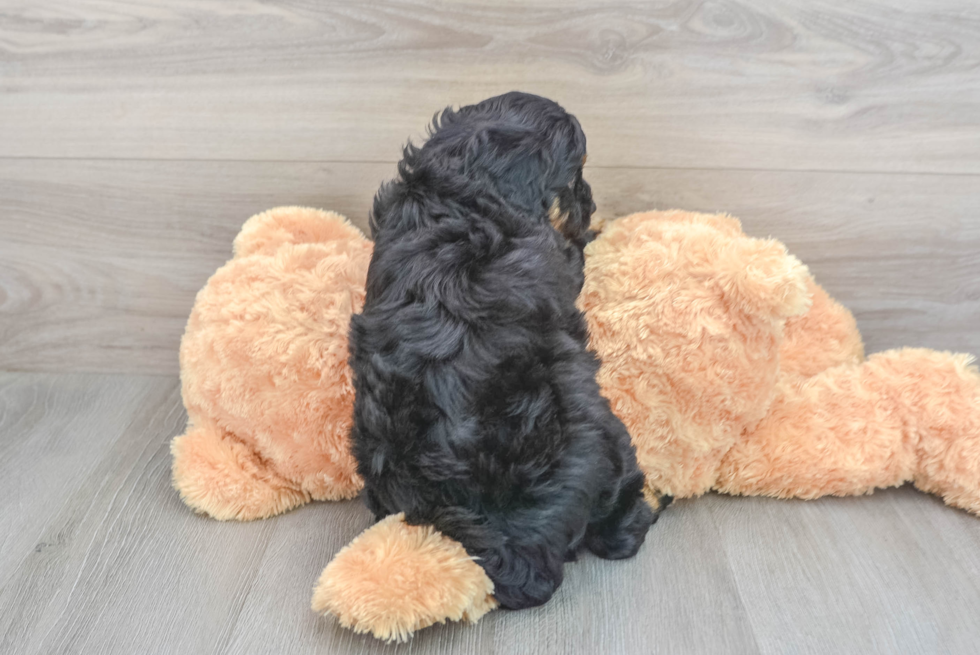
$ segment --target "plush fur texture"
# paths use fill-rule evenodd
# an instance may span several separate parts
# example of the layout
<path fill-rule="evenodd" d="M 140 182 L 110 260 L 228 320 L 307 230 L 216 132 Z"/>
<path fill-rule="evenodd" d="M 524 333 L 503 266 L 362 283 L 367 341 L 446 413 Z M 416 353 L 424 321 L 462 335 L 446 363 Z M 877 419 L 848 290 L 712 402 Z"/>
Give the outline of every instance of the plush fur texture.
<path fill-rule="evenodd" d="M 673 211 L 639 214 L 612 222 L 586 250 L 585 284 L 579 300 L 592 330 L 591 345 L 604 356 L 599 375 L 602 390 L 631 429 L 651 495 L 664 490 L 693 495 L 712 488 L 732 493 L 804 498 L 861 493 L 909 480 L 950 504 L 980 515 L 980 377 L 969 356 L 906 348 L 865 357 L 852 314 L 829 297 L 778 242 L 747 238 L 734 218 Z M 314 497 L 350 497 L 361 485 L 347 439 L 353 395 L 347 360 L 347 322 L 362 301 L 371 243 L 335 214 L 282 207 L 249 220 L 236 244 L 237 257 L 216 274 L 199 296 L 181 348 L 184 397 L 191 421 L 187 434 L 174 440 L 174 483 L 193 508 L 222 519 L 269 516 Z M 337 558 L 354 565 L 327 567 L 317 587 L 316 609 L 338 613 L 346 624 L 387 639 L 439 621 L 478 617 L 491 582 L 460 545 L 422 526 L 407 526 L 396 517 L 375 524 Z M 419 598 L 395 593 L 403 571 L 423 572 Z M 236 260 L 254 255 L 268 258 L 249 266 Z M 294 249 L 308 252 L 310 258 L 292 260 Z M 323 452 L 307 461 L 296 454 Z M 305 491 L 320 484 L 320 496 Z"/>
<path fill-rule="evenodd" d="M 352 443 L 368 506 L 378 518 L 402 511 L 409 525 L 429 525 L 463 545 L 493 580 L 496 601 L 513 610 L 545 603 L 562 582 L 563 566 L 583 546 L 601 557 L 616 559 L 634 556 L 655 517 L 642 498 L 643 481 L 627 431 L 602 397 L 595 379 L 599 363 L 588 349 L 585 319 L 574 304 L 583 282 L 583 253 L 594 203 L 582 173 L 587 143 L 578 122 L 554 102 L 529 94 L 511 93 L 440 115 L 422 147 L 407 146 L 397 179 L 378 191 L 371 219 L 375 248 L 369 269 L 363 312 L 352 317 L 350 339 L 355 398 Z"/>
<path fill-rule="evenodd" d="M 370 241 L 338 214 L 285 206 L 256 216 L 246 222 L 234 243 L 235 257 L 215 273 L 198 295 L 180 347 L 182 394 L 189 417 L 187 432 L 172 442 L 174 484 L 188 506 L 219 519 L 256 519 L 280 513 L 311 500 L 334 500 L 356 496 L 362 486 L 349 446 L 353 394 L 346 335 L 351 313 L 363 305 L 365 277 L 372 250 Z"/>
<path fill-rule="evenodd" d="M 415 526 L 404 523 L 404 514 L 395 514 L 381 520 L 339 552 L 323 572 L 312 599 L 312 609 L 317 612 L 335 614 L 342 625 L 359 633 L 368 632 L 385 641 L 406 641 L 413 632 L 438 622 L 466 620 L 473 623 L 498 605 L 493 595 L 493 582 L 459 543 L 442 535 L 429 526 Z"/>
<path fill-rule="evenodd" d="M 604 361 L 599 376 L 603 391 L 631 432 L 649 492 L 691 497 L 713 489 L 733 494 L 810 498 L 863 493 L 912 481 L 921 489 L 939 494 L 950 504 L 980 514 L 980 377 L 971 356 L 916 349 L 891 350 L 865 358 L 853 317 L 819 287 L 803 266 L 776 241 L 747 238 L 735 218 L 682 212 L 650 212 L 619 219 L 587 249 L 586 283 L 579 301 L 588 316 L 593 345 Z"/>

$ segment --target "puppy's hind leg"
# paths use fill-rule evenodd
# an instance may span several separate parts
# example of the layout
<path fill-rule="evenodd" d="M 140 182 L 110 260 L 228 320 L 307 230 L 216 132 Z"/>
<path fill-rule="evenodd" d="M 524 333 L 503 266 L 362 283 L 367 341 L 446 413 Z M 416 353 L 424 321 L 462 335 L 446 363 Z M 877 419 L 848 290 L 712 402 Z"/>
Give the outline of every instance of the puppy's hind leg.
<path fill-rule="evenodd" d="M 424 518 L 409 518 L 408 523 L 431 524 L 444 535 L 459 542 L 484 570 L 494 585 L 493 595 L 501 606 L 508 609 L 522 609 L 541 605 L 548 601 L 562 582 L 566 543 L 559 543 L 565 522 L 559 521 L 549 527 L 547 511 L 538 515 L 532 510 L 519 519 L 520 527 L 507 534 L 491 527 L 484 518 L 463 507 L 444 507 L 428 513 Z"/>
<path fill-rule="evenodd" d="M 523 609 L 542 605 L 551 598 L 563 580 L 564 554 L 556 551 L 543 544 L 537 545 L 522 544 L 501 549 L 480 561 L 489 576 L 494 583 L 494 596 L 501 606 L 508 609 Z"/>
<path fill-rule="evenodd" d="M 654 512 L 643 497 L 644 478 L 638 470 L 622 482 L 610 512 L 600 519 L 589 524 L 584 543 L 588 549 L 599 557 L 606 559 L 625 559 L 635 555 L 644 541 L 649 527 L 657 521 L 660 509 Z"/>
<path fill-rule="evenodd" d="M 647 530 L 657 519 L 660 512 L 670 501 L 669 496 L 652 501 L 644 496 L 644 476 L 638 465 L 634 448 L 627 429 L 607 406 L 603 408 L 606 416 L 600 429 L 603 436 L 609 471 L 604 477 L 608 485 L 595 504 L 585 538 L 585 546 L 596 555 L 606 559 L 623 559 L 634 556 L 644 541 Z"/>

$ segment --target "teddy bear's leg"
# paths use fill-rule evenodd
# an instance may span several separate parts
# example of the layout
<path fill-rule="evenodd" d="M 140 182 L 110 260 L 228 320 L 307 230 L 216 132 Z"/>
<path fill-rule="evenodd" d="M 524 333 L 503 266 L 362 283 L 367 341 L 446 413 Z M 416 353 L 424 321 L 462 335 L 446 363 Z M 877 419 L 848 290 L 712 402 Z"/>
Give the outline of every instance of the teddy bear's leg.
<path fill-rule="evenodd" d="M 171 445 L 173 460 L 173 484 L 186 504 L 196 511 L 205 513 L 219 520 L 249 520 L 269 517 L 306 503 L 310 499 L 307 493 L 269 470 L 258 455 L 244 444 L 211 424 L 197 426 L 189 425 L 186 433 L 174 439 Z"/>
<path fill-rule="evenodd" d="M 403 514 L 389 516 L 368 529 L 338 553 L 322 573 L 314 592 L 312 607 L 317 613 L 331 613 L 337 616 L 341 625 L 359 633 L 370 632 L 376 637 L 388 641 L 406 641 L 413 632 L 436 623 L 464 620 L 473 623 L 498 605 L 493 596 L 494 585 L 481 566 L 469 556 L 461 545 L 436 531 L 430 526 L 412 526 L 405 523 Z"/>
<path fill-rule="evenodd" d="M 780 383 L 768 414 L 755 428 L 747 431 L 725 457 L 719 470 L 716 488 L 726 493 L 783 497 L 814 498 L 826 495 L 851 495 L 869 493 L 875 488 L 899 485 L 911 479 L 915 470 L 915 453 L 908 441 L 902 416 L 871 366 L 840 366 L 805 380 L 793 377 Z"/>
<path fill-rule="evenodd" d="M 717 488 L 728 493 L 810 498 L 826 495 L 852 495 L 913 481 L 921 489 L 940 495 L 952 505 L 980 513 L 980 377 L 969 356 L 906 348 L 872 355 L 862 366 L 840 366 L 806 380 L 784 380 L 766 418 L 728 453 L 721 468 Z"/>
<path fill-rule="evenodd" d="M 902 349 L 873 355 L 869 360 L 881 381 L 891 389 L 903 417 L 916 458 L 914 482 L 918 488 L 941 496 L 947 504 L 980 514 L 980 374 L 971 356 L 923 349 Z"/>

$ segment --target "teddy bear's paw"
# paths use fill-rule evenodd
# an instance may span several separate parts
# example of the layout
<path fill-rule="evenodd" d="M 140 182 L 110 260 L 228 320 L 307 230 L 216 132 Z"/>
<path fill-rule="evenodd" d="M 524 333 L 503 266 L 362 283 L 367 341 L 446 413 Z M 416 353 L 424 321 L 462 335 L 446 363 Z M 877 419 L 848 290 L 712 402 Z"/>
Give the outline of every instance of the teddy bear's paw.
<path fill-rule="evenodd" d="M 254 254 L 272 255 L 284 244 L 322 243 L 340 240 L 365 240 L 363 233 L 345 218 L 337 213 L 302 207 L 278 207 L 256 215 L 246 221 L 234 242 L 234 252 L 236 257 L 242 257 Z"/>
<path fill-rule="evenodd" d="M 369 633 L 385 641 L 405 641 L 416 631 L 436 623 L 464 620 L 475 622 L 498 604 L 493 596 L 493 582 L 459 543 L 442 535 L 430 526 L 412 526 L 405 523 L 403 513 L 387 517 L 367 530 L 339 552 L 323 572 L 314 591 L 312 607 L 315 612 L 335 614 L 341 625 L 358 633 Z"/>
<path fill-rule="evenodd" d="M 944 352 L 918 348 L 904 348 L 874 354 L 868 358 L 869 378 L 897 401 L 897 410 L 907 431 L 906 441 L 915 445 L 915 484 L 919 489 L 940 495 L 947 504 L 980 515 L 980 372 L 972 355 Z"/>
<path fill-rule="evenodd" d="M 184 435 L 175 438 L 171 443 L 173 484 L 184 502 L 195 511 L 207 514 L 218 520 L 251 520 L 269 517 L 292 509 L 309 501 L 309 495 L 270 471 L 257 455 L 244 444 L 223 433 L 213 426 L 191 426 Z"/>

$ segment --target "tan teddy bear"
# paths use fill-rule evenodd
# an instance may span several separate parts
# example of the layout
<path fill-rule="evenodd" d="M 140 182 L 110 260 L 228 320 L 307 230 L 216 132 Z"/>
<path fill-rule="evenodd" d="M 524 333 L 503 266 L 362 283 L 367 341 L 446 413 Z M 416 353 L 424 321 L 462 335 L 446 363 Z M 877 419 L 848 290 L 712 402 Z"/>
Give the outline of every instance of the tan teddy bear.
<path fill-rule="evenodd" d="M 747 238 L 736 218 L 674 211 L 637 214 L 615 221 L 587 248 L 586 281 L 580 298 L 602 366 L 599 381 L 613 408 L 629 429 L 646 477 L 649 502 L 664 493 L 684 498 L 710 491 L 806 498 L 863 493 L 909 481 L 959 507 L 980 514 L 980 377 L 969 356 L 909 349 L 879 353 L 866 360 L 853 316 L 826 294 L 778 241 Z M 347 323 L 361 305 L 371 243 L 337 214 L 285 207 L 249 219 L 235 243 L 236 257 L 216 273 L 199 295 L 181 347 L 182 388 L 189 417 L 188 433 L 174 440 L 174 483 L 189 506 L 218 518 L 250 519 L 273 515 L 309 500 L 352 497 L 360 487 L 347 439 L 353 397 L 346 361 Z M 476 620 L 495 606 L 491 581 L 461 546 L 427 526 L 410 526 L 394 515 L 374 525 L 340 552 L 324 571 L 314 593 L 313 609 L 337 615 L 342 625 L 386 639 L 404 639 L 417 629 L 446 620 Z"/>

